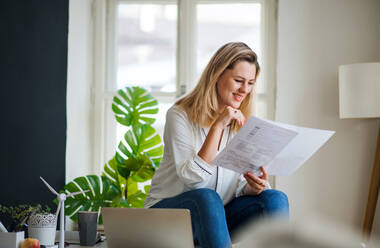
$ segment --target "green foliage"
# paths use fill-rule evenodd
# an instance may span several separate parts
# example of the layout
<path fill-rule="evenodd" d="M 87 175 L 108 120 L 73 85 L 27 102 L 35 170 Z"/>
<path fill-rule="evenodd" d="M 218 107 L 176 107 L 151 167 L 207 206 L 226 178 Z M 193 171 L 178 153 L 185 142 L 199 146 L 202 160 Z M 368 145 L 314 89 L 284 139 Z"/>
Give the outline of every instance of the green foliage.
<path fill-rule="evenodd" d="M 118 168 L 119 163 L 116 160 L 114 156 L 109 162 L 104 165 L 104 171 L 102 175 L 107 177 L 110 181 L 111 180 L 114 185 L 123 193 L 124 193 L 126 182 L 127 184 L 126 178 L 128 178 L 130 176 L 126 173 L 128 173 L 128 171 L 124 171 L 126 172 L 120 174 Z"/>
<path fill-rule="evenodd" d="M 15 206 L 10 206 L 8 207 L 0 204 L 0 213 L 5 215 L 9 217 L 16 222 L 15 231 L 19 230 L 24 223 L 26 223 L 27 219 L 33 214 L 49 214 L 52 212 L 51 211 L 50 207 L 46 205 L 43 207 L 39 204 L 35 206 L 32 205 L 22 204 Z"/>
<path fill-rule="evenodd" d="M 158 113 L 158 103 L 156 99 L 144 89 L 140 87 L 126 87 L 125 90 L 121 89 L 117 91 L 117 95 L 113 99 L 112 109 L 115 114 L 116 120 L 121 124 L 125 126 L 138 126 L 142 124 L 153 124 L 156 119 L 150 116 Z"/>
<path fill-rule="evenodd" d="M 82 192 L 82 194 L 75 195 L 67 198 L 65 202 L 65 214 L 69 216 L 72 220 L 77 221 L 77 211 L 98 211 L 102 207 L 107 207 L 111 206 L 114 201 L 122 194 L 118 187 L 112 183 L 107 177 L 103 176 L 100 177 L 96 175 L 86 175 L 88 176 L 78 177 L 64 186 L 64 191 L 68 193 L 78 192 Z M 121 206 L 128 206 L 125 200 L 123 201 L 119 200 L 118 203 Z M 89 190 L 86 192 L 84 191 Z"/>
<path fill-rule="evenodd" d="M 119 164 L 125 164 L 125 159 L 122 157 L 132 158 L 141 161 L 146 160 L 145 156 L 152 162 L 151 166 L 157 169 L 162 159 L 163 149 L 163 145 L 157 146 L 157 145 L 161 144 L 161 140 L 160 136 L 156 133 L 155 129 L 149 125 L 143 124 L 144 125 L 136 126 L 132 127 L 132 130 L 127 131 L 125 135 L 123 140 L 118 145 L 119 150 L 116 154 L 116 159 Z M 136 170 L 139 166 L 134 163 L 128 163 L 131 171 Z M 130 150 L 124 145 L 127 144 Z M 135 165 L 136 168 L 131 167 Z"/>
<path fill-rule="evenodd" d="M 127 87 L 117 91 L 117 95 L 113 99 L 112 108 L 117 122 L 129 128 L 124 135 L 118 146 L 114 157 L 105 164 L 101 179 L 94 175 L 90 175 L 83 177 L 78 177 L 64 187 L 65 192 L 83 192 L 81 194 L 68 198 L 65 203 L 65 214 L 71 216 L 72 220 L 77 220 L 76 211 L 97 211 L 102 207 L 125 207 L 142 208 L 150 188 L 149 184 L 145 186 L 143 191 L 139 189 L 138 184 L 151 180 L 162 159 L 163 151 L 162 140 L 155 130 L 151 125 L 155 122 L 154 114 L 158 113 L 158 103 L 156 99 L 144 89 L 140 87 Z M 84 190 L 89 190 L 86 194 Z"/>
<path fill-rule="evenodd" d="M 0 205 L 0 213 L 7 215 L 12 219 L 18 221 L 16 222 L 20 222 L 32 213 L 39 214 L 49 214 L 51 211 L 50 207 L 46 205 L 47 206 L 43 207 L 39 205 L 34 206 L 25 204 L 19 204 L 21 205 L 6 207 L 8 206 Z"/>

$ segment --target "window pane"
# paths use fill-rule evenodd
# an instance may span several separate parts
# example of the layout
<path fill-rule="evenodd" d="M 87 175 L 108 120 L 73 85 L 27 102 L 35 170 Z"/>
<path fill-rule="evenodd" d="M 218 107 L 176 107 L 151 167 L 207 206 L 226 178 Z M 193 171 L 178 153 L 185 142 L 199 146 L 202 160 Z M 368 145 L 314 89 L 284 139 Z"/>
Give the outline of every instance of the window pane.
<path fill-rule="evenodd" d="M 141 86 L 150 91 L 169 92 L 175 92 L 176 80 L 176 50 L 177 28 L 177 6 L 172 4 L 119 4 L 117 10 L 117 30 L 116 39 L 117 61 L 117 87 L 120 88 L 127 86 Z"/>
<path fill-rule="evenodd" d="M 262 118 L 268 118 L 267 109 L 267 103 L 264 99 L 260 99 L 259 97 L 256 98 L 254 114 Z"/>
<path fill-rule="evenodd" d="M 196 33 L 197 31 L 197 78 L 199 78 L 203 70 L 212 56 L 219 47 L 229 42 L 236 41 L 240 41 L 245 43 L 253 49 L 257 54 L 260 62 L 262 52 L 261 51 L 260 23 L 261 19 L 261 5 L 257 3 L 242 3 L 238 4 L 230 3 L 224 4 L 197 4 Z M 259 81 L 256 90 L 257 92 L 261 92 Z"/>

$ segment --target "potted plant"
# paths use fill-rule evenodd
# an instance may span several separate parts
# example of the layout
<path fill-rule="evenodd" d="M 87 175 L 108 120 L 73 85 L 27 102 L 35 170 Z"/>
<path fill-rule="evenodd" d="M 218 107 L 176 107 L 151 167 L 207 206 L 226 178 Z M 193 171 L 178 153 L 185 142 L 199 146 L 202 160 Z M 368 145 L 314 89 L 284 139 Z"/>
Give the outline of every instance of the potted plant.
<path fill-rule="evenodd" d="M 25 231 L 29 231 L 28 232 L 29 237 L 33 237 L 33 230 L 31 230 L 30 226 L 28 227 L 27 223 L 30 223 L 30 219 L 37 215 L 41 215 L 45 214 L 50 213 L 50 209 L 48 206 L 42 207 L 39 205 L 34 206 L 32 205 L 23 204 L 15 206 L 8 206 L 0 205 L 0 213 L 4 219 L 7 219 L 11 221 L 11 224 L 6 228 L 9 233 L 2 233 L 2 236 L 0 238 L 0 244 L 5 246 L 3 247 L 18 247 L 24 239 L 25 235 Z M 38 240 L 28 239 L 26 243 L 39 243 Z M 54 227 L 54 236 L 55 234 L 55 225 Z"/>
<path fill-rule="evenodd" d="M 158 103 L 156 99 L 144 89 L 140 87 L 125 87 L 127 88 L 118 90 L 116 95 L 113 99 L 112 109 L 115 115 L 116 121 L 122 125 L 129 127 L 119 144 L 116 152 L 112 159 L 104 165 L 104 170 L 101 176 L 93 175 L 78 177 L 64 186 L 64 190 L 68 193 L 82 191 L 82 194 L 67 199 L 65 203 L 65 214 L 73 220 L 77 222 L 77 211 L 100 211 L 100 207 L 128 207 L 139 208 L 143 207 L 145 199 L 151 186 L 147 185 L 141 191 L 137 185 L 152 179 L 155 170 L 159 167 L 163 153 L 163 149 L 162 140 L 155 130 L 151 125 L 155 122 L 154 114 L 158 113 Z M 98 223 L 102 223 L 102 219 L 100 215 Z"/>
<path fill-rule="evenodd" d="M 9 232 L 26 231 L 27 226 L 27 222 L 31 215 L 35 214 L 36 213 L 50 213 L 50 207 L 46 205 L 47 206 L 43 207 L 40 205 L 34 205 L 36 206 L 26 204 L 22 204 L 15 206 L 5 206 L 0 204 L 0 214 L 2 214 L 4 218 L 10 220 L 11 224 L 6 227 Z"/>
<path fill-rule="evenodd" d="M 57 225 L 57 215 L 55 214 L 50 213 L 50 211 L 45 211 L 41 209 L 41 211 L 38 211 L 34 213 L 29 217 L 28 222 L 28 236 L 29 238 L 33 238 L 39 240 L 40 244 L 45 246 L 54 245 Z"/>

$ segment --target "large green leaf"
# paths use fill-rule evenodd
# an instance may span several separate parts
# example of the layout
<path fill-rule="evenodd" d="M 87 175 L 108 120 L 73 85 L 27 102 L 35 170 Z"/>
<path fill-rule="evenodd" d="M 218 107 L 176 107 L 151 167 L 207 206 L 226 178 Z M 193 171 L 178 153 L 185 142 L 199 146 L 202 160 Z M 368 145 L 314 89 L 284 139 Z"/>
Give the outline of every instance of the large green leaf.
<path fill-rule="evenodd" d="M 148 195 L 144 193 L 140 190 L 139 190 L 134 194 L 133 194 L 128 197 L 128 201 L 129 205 L 133 208 L 143 208 L 144 206 L 144 202 L 147 196 Z"/>
<path fill-rule="evenodd" d="M 112 159 L 108 161 L 109 162 L 104 165 L 104 171 L 102 174 L 102 175 L 107 177 L 121 192 L 124 192 L 124 190 L 126 183 L 126 179 L 125 175 L 121 175 L 118 170 L 118 166 L 119 164 L 114 156 Z"/>
<path fill-rule="evenodd" d="M 145 185 L 144 188 L 145 193 L 148 194 L 150 190 L 151 186 L 152 185 Z"/>
<path fill-rule="evenodd" d="M 112 109 L 115 115 L 116 120 L 121 124 L 127 126 L 132 126 L 144 124 L 153 124 L 156 119 L 151 116 L 158 113 L 158 103 L 156 99 L 144 89 L 140 87 L 126 87 L 125 89 L 121 89 L 117 91 L 117 95 L 113 98 Z"/>
<path fill-rule="evenodd" d="M 131 171 L 135 171 L 139 169 L 144 162 L 143 160 L 138 157 L 136 158 L 133 156 L 130 157 L 124 161 L 124 164 L 118 166 L 120 172 L 125 171 L 125 170 L 130 172 Z"/>
<path fill-rule="evenodd" d="M 128 191 L 127 198 L 128 198 L 132 195 L 138 192 L 139 190 L 138 191 L 138 186 L 137 182 L 133 180 L 131 179 L 132 178 L 128 179 Z"/>
<path fill-rule="evenodd" d="M 153 175 L 154 170 L 151 165 L 151 161 L 144 154 L 145 159 L 139 159 L 130 158 L 126 160 L 124 165 L 120 165 L 116 160 L 115 157 L 105 164 L 104 171 L 102 175 L 108 178 L 122 193 L 121 199 L 117 199 L 114 201 L 116 205 L 120 204 L 125 206 L 124 200 L 125 193 L 125 189 L 127 189 L 127 197 L 134 194 L 138 191 L 138 182 L 144 182 L 151 179 Z M 134 180 L 129 177 L 130 172 L 128 164 L 132 164 L 130 165 L 133 166 L 141 167 L 132 175 L 139 180 Z M 144 163 L 148 163 L 144 166 L 139 163 Z M 147 169 L 150 172 L 146 172 Z"/>
<path fill-rule="evenodd" d="M 111 206 L 112 202 L 116 200 L 121 198 L 122 195 L 120 190 L 105 176 L 87 175 L 89 176 L 78 177 L 64 186 L 64 190 L 66 193 L 81 192 L 83 193 L 78 195 L 72 196 L 67 198 L 65 202 L 65 214 L 71 218 L 72 220 L 77 221 L 77 211 L 98 211 L 102 207 L 106 207 Z M 89 192 L 83 192 L 87 190 Z"/>
<path fill-rule="evenodd" d="M 146 124 L 139 126 L 135 126 L 124 135 L 124 140 L 119 143 L 115 158 L 119 164 L 126 164 L 125 156 L 127 159 L 132 158 L 137 159 L 143 155 L 147 155 L 152 161 L 155 168 L 158 168 L 162 158 L 163 152 L 163 148 L 162 141 L 160 137 L 152 126 Z M 135 171 L 139 169 L 138 165 L 134 167 L 130 164 L 128 166 L 130 170 Z M 125 146 L 127 143 L 128 147 Z M 126 162 L 131 163 L 131 161 Z"/>
<path fill-rule="evenodd" d="M 110 205 L 110 207 L 120 207 L 129 208 L 130 206 L 126 199 L 123 197 L 118 197 L 114 199 Z"/>
<path fill-rule="evenodd" d="M 144 155 L 141 155 L 139 159 L 139 168 L 131 173 L 131 179 L 137 182 L 144 182 L 148 180 L 152 179 L 153 176 L 155 171 L 155 167 L 153 162 L 148 156 Z"/>

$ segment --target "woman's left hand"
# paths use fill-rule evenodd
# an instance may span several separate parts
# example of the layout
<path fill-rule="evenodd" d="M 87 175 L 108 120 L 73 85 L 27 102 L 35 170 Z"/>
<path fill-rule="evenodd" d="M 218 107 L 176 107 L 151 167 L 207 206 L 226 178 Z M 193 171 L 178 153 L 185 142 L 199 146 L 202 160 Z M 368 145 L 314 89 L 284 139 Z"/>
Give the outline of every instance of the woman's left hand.
<path fill-rule="evenodd" d="M 257 176 L 252 173 L 253 172 L 248 172 L 244 174 L 244 178 L 246 179 L 247 183 L 245 187 L 245 193 L 249 195 L 257 195 L 259 194 L 266 188 L 268 176 L 266 171 L 264 167 L 262 165 L 260 168 L 261 172 L 262 170 L 262 174 L 261 176 Z"/>

